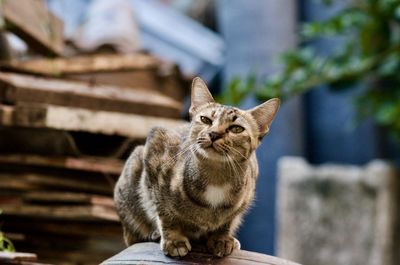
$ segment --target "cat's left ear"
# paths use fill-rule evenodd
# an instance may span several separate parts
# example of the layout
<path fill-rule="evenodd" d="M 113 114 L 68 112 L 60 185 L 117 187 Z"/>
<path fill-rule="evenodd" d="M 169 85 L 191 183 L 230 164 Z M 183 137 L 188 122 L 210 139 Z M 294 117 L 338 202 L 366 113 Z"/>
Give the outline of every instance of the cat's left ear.
<path fill-rule="evenodd" d="M 192 116 L 195 111 L 201 106 L 208 103 L 212 103 L 215 102 L 209 90 L 204 82 L 200 77 L 197 77 L 193 79 L 191 92 L 191 106 L 189 110 L 190 116 Z"/>
<path fill-rule="evenodd" d="M 273 98 L 258 106 L 252 109 L 248 110 L 248 111 L 253 117 L 257 123 L 259 129 L 260 135 L 261 138 L 267 134 L 269 130 L 269 128 L 279 108 L 280 104 L 280 100 L 277 98 Z"/>

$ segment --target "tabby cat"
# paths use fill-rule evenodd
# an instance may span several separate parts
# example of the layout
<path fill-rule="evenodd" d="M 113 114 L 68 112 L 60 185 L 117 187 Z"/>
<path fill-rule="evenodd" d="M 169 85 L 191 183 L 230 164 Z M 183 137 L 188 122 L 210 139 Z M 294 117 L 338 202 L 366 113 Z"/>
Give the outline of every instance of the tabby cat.
<path fill-rule="evenodd" d="M 136 147 L 128 159 L 115 188 L 114 195 L 115 204 L 123 226 L 124 238 L 127 245 L 145 241 L 160 241 L 161 250 L 168 256 L 184 256 L 191 250 L 193 242 L 203 242 L 209 252 L 220 257 L 228 255 L 236 248 L 240 247 L 238 241 L 233 237 L 246 211 L 253 200 L 258 172 L 258 167 L 255 151 L 262 139 L 267 133 L 280 105 L 279 99 L 272 99 L 250 110 L 244 110 L 216 103 L 204 82 L 199 78 L 194 78 L 192 88 L 190 114 L 191 122 L 182 128 L 174 130 L 160 127 L 153 128 L 147 138 L 145 145 Z"/>

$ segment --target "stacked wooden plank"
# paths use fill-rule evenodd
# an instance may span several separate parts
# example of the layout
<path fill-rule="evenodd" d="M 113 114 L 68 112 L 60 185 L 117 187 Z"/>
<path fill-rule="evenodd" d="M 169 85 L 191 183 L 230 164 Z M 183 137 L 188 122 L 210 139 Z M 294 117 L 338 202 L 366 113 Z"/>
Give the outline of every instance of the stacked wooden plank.
<path fill-rule="evenodd" d="M 43 0 L 21 0 L 17 1 L 11 0 L 2 0 L 0 3 L 0 29 L 3 27 L 9 31 L 17 35 L 27 43 L 31 49 L 46 55 L 61 55 L 64 49 L 63 28 L 63 22 L 47 9 L 46 2 Z"/>
<path fill-rule="evenodd" d="M 57 264 L 63 262 L 91 264 L 95 264 L 122 248 L 121 231 L 112 201 L 112 186 L 122 166 L 122 161 L 108 158 L 56 158 L 33 155 L 15 155 L 8 154 L 0 156 L 0 207 L 3 211 L 3 230 L 7 233 L 11 233 L 9 237 L 13 240 L 17 250 L 27 251 L 37 253 L 41 260 Z"/>
<path fill-rule="evenodd" d="M 11 61 L 6 64 L 0 65 L 1 70 L 33 74 L 52 77 L 63 77 L 77 80 L 88 81 L 90 85 L 101 84 L 106 84 L 145 90 L 152 89 L 181 102 L 187 93 L 187 84 L 181 84 L 186 82 L 181 78 L 177 66 L 163 61 L 147 54 L 139 53 L 134 54 L 128 54 L 123 56 L 114 54 L 107 54 L 92 56 L 80 56 L 69 58 L 40 59 L 24 61 Z"/>
<path fill-rule="evenodd" d="M 0 252 L 0 264 L 9 265 L 45 265 L 47 264 L 39 263 L 37 261 L 37 255 L 33 253 L 29 253 L 13 252 L 14 253 L 8 252 Z"/>
<path fill-rule="evenodd" d="M 156 126 L 176 127 L 185 124 L 180 119 L 184 90 L 176 67 L 167 75 L 164 70 L 170 66 L 146 54 L 129 55 L 96 55 L 65 59 L 40 59 L 29 61 L 12 61 L 1 66 L 0 75 L 0 202 L 2 229 L 13 241 L 19 251 L 38 253 L 39 261 L 60 264 L 97 264 L 123 249 L 122 233 L 112 200 L 113 186 L 122 169 L 124 160 L 135 145 L 143 142 L 150 128 Z"/>

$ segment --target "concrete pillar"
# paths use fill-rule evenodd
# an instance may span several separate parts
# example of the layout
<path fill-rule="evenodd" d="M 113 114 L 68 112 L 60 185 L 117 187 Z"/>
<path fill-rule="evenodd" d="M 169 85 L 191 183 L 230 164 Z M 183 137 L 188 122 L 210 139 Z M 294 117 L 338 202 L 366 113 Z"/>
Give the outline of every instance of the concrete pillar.
<path fill-rule="evenodd" d="M 396 256 L 398 252 L 399 243 L 394 237 L 398 224 L 398 185 L 396 173 L 392 166 L 380 160 L 375 160 L 362 167 L 356 166 L 333 165 L 311 166 L 303 158 L 286 157 L 279 160 L 279 192 L 278 199 L 279 224 L 277 256 L 290 259 L 301 264 L 324 265 L 332 264 L 349 265 L 394 265 L 400 262 Z"/>

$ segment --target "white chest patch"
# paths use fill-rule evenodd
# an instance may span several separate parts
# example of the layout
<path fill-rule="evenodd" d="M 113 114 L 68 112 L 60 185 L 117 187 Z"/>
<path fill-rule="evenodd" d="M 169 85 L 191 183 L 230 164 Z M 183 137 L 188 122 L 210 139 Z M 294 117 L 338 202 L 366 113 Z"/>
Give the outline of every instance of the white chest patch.
<path fill-rule="evenodd" d="M 211 206 L 215 207 L 219 205 L 224 202 L 227 198 L 227 192 L 229 191 L 230 185 L 228 184 L 226 185 L 220 186 L 212 185 L 208 185 L 205 192 L 204 193 L 204 198 Z"/>

